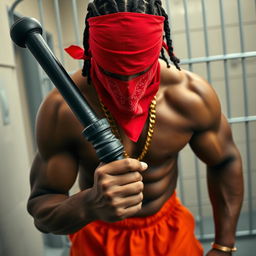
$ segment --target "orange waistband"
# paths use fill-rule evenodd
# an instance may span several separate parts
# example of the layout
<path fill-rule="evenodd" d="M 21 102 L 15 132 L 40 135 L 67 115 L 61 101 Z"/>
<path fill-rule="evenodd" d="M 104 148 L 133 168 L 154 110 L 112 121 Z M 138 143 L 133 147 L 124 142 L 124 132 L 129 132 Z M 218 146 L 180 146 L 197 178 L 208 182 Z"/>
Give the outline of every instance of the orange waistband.
<path fill-rule="evenodd" d="M 175 215 L 175 214 L 181 205 L 180 201 L 179 200 L 176 195 L 176 192 L 174 192 L 171 197 L 167 200 L 158 212 L 150 216 L 142 217 L 134 217 L 128 218 L 118 222 L 110 223 L 102 221 L 99 220 L 92 223 L 91 224 L 103 227 L 111 227 L 111 229 L 139 229 L 148 227 L 153 225 L 159 223 L 162 219 L 169 218 L 170 215 Z"/>

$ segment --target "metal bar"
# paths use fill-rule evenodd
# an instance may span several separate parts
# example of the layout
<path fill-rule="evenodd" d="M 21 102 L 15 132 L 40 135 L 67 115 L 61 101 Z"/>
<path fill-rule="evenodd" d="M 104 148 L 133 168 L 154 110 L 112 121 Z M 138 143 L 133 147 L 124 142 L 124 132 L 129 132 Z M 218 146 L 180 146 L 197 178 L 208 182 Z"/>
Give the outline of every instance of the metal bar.
<path fill-rule="evenodd" d="M 43 33 L 42 35 L 46 42 L 47 40 L 47 39 L 45 27 L 45 19 L 43 4 L 42 0 L 38 0 L 38 4 L 39 14 L 40 22 L 43 29 Z M 46 95 L 48 91 L 46 89 L 46 84 L 44 80 L 45 75 L 46 76 L 44 72 L 40 66 L 40 65 L 36 64 L 38 65 L 38 69 L 40 82 L 40 86 L 41 94 L 43 97 L 43 99 Z"/>
<path fill-rule="evenodd" d="M 251 180 L 252 182 L 251 167 L 250 146 L 249 142 L 250 142 L 249 134 L 250 132 L 249 127 L 249 123 L 245 121 L 245 126 L 246 132 L 245 130 L 246 140 L 246 149 L 247 169 L 247 177 L 248 185 L 247 183 L 248 193 L 248 208 L 249 216 L 248 220 L 249 230 L 252 231 L 253 227 L 253 218 L 252 213 L 253 209 L 252 204 L 252 187 Z M 247 86 L 248 86 L 246 73 L 247 73 L 246 67 L 245 64 L 245 60 L 246 59 L 242 58 L 242 63 L 243 83 L 244 99 L 244 103 L 245 115 L 248 116 L 248 106 L 247 102 L 248 96 Z M 240 42 L 241 47 L 241 51 L 244 52 L 245 48 L 244 47 L 244 34 L 242 22 L 243 22 L 241 4 L 240 0 L 237 0 L 238 16 L 239 22 Z"/>
<path fill-rule="evenodd" d="M 256 57 L 256 51 L 251 51 L 253 52 L 236 53 L 220 55 L 211 56 L 207 57 L 202 57 L 190 59 L 185 59 L 181 60 L 181 64 L 191 64 L 209 62 L 218 61 L 236 59 L 243 58 Z"/>
<path fill-rule="evenodd" d="M 179 175 L 178 173 L 179 177 L 178 181 L 179 183 L 179 189 L 180 187 L 179 192 L 180 192 L 179 196 L 182 203 L 185 204 L 185 195 L 184 191 L 183 174 L 183 168 L 181 158 L 179 154 L 178 161 L 178 169 Z M 165 1 L 166 3 L 166 9 L 169 17 L 171 17 L 171 14 L 170 9 L 171 11 L 170 3 L 169 1 Z M 170 24 L 170 29 L 172 30 L 171 26 L 172 24 L 171 22 Z"/>
<path fill-rule="evenodd" d="M 256 235 L 256 229 L 252 229 L 254 230 L 249 230 L 251 231 L 247 230 L 237 231 L 236 233 L 236 237 L 251 237 L 253 234 L 253 236 Z M 215 238 L 215 234 L 206 234 L 201 238 L 199 238 L 201 242 L 202 241 L 206 241 L 211 240 Z"/>
<path fill-rule="evenodd" d="M 242 52 L 244 52 L 245 49 L 244 44 L 244 37 L 243 26 L 242 21 L 243 23 L 242 14 L 241 4 L 240 0 L 237 0 L 238 15 L 239 23 L 239 29 L 240 43 L 241 47 L 240 47 Z"/>
<path fill-rule="evenodd" d="M 203 237 L 204 235 L 204 228 L 203 215 L 202 204 L 201 191 L 201 187 L 199 171 L 199 161 L 197 157 L 195 157 L 195 167 L 196 183 L 196 187 L 198 203 L 198 211 L 199 223 L 199 227 L 200 237 Z"/>
<path fill-rule="evenodd" d="M 14 69 L 17 67 L 15 65 L 9 64 L 0 63 L 0 67 L 3 68 L 9 68 Z"/>
<path fill-rule="evenodd" d="M 188 55 L 188 59 L 191 60 L 192 56 L 191 46 L 190 41 L 189 22 L 188 17 L 188 4 L 187 0 L 183 0 L 184 12 L 185 26 L 187 46 Z M 193 68 L 192 63 L 188 63 L 189 65 L 189 70 L 192 71 L 193 71 Z"/>
<path fill-rule="evenodd" d="M 45 25 L 44 27 L 45 22 L 43 21 L 45 21 L 44 16 L 45 18 L 43 4 L 42 0 L 38 0 L 39 16 L 40 22 L 43 29 L 43 37 L 46 41 L 46 34 Z"/>
<path fill-rule="evenodd" d="M 18 4 L 24 0 L 16 0 L 12 5 L 9 10 L 9 17 L 11 22 L 11 26 L 14 22 L 14 11 Z"/>
<path fill-rule="evenodd" d="M 57 26 L 58 42 L 59 49 L 60 53 L 60 58 L 63 65 L 65 64 L 64 57 L 63 45 L 62 30 L 60 14 L 59 4 L 59 0 L 54 0 L 54 7 L 56 19 Z"/>
<path fill-rule="evenodd" d="M 187 0 L 183 0 L 184 11 L 185 27 L 186 36 L 187 46 L 188 59 L 191 61 L 192 55 L 191 46 L 190 41 L 191 43 L 190 34 L 189 27 L 188 10 L 188 5 Z M 189 70 L 192 71 L 193 71 L 193 69 L 192 62 L 188 62 L 187 64 L 189 64 Z"/>
<path fill-rule="evenodd" d="M 80 39 L 79 28 L 78 30 L 79 26 L 78 19 L 77 7 L 76 0 L 72 0 L 72 4 L 73 18 L 73 24 L 75 33 L 76 43 L 78 46 L 80 43 Z"/>
<path fill-rule="evenodd" d="M 185 204 L 185 198 L 183 179 L 183 173 L 182 162 L 180 158 L 180 155 L 178 158 L 178 163 L 179 177 L 180 193 L 180 198 L 183 204 Z"/>
<path fill-rule="evenodd" d="M 231 107 L 230 92 L 229 87 L 230 89 L 230 85 L 228 77 L 229 77 L 228 66 L 227 60 L 225 58 L 224 60 L 224 73 L 225 83 L 226 95 L 227 113 L 227 117 L 230 118 L 231 116 Z M 224 12 L 223 13 L 224 8 L 223 4 L 223 0 L 221 0 L 219 1 L 220 13 L 221 24 L 222 42 L 223 52 L 225 56 L 227 54 L 226 35 L 225 31 L 225 27 Z"/>
<path fill-rule="evenodd" d="M 248 116 L 246 117 L 239 117 L 229 118 L 228 121 L 230 123 L 236 123 L 247 122 L 256 121 L 256 116 Z"/>
<path fill-rule="evenodd" d="M 203 25 L 204 36 L 205 48 L 205 53 L 208 58 L 209 55 L 209 46 L 208 37 L 207 26 L 206 9 L 205 4 L 205 0 L 201 0 L 202 11 Z M 207 71 L 207 78 L 210 84 L 212 83 L 211 73 L 210 66 L 210 62 L 208 62 L 206 63 Z"/>
<path fill-rule="evenodd" d="M 76 44 L 79 45 L 80 45 L 80 42 L 81 38 L 80 40 L 79 27 L 78 18 L 77 7 L 76 0 L 72 0 L 72 4 L 73 20 L 73 25 L 75 33 Z M 82 66 L 82 65 L 81 61 L 76 62 L 78 63 L 78 67 L 81 68 Z"/>
<path fill-rule="evenodd" d="M 200 236 L 203 236 L 204 232 L 203 217 L 202 212 L 201 195 L 199 173 L 198 161 L 197 157 L 194 157 L 195 161 L 195 170 L 197 186 L 197 201 L 199 217 L 199 228 Z M 187 44 L 187 48 L 188 56 L 189 60 L 192 60 L 192 53 L 191 46 L 190 41 L 191 43 L 189 27 L 188 10 L 188 4 L 187 0 L 183 0 L 184 12 L 185 24 L 186 38 Z M 189 70 L 192 71 L 193 71 L 193 69 L 192 62 L 189 63 Z"/>
<path fill-rule="evenodd" d="M 170 9 L 171 11 L 170 4 L 171 1 L 167 1 L 169 0 L 165 1 L 166 5 L 166 9 L 168 14 L 171 15 Z"/>

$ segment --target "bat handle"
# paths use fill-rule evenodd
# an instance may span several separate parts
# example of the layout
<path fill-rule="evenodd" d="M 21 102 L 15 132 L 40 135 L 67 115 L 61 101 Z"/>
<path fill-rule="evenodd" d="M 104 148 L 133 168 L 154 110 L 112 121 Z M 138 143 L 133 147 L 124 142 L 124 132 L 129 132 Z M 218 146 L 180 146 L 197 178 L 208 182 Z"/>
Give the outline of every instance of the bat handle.
<path fill-rule="evenodd" d="M 83 134 L 87 140 L 91 142 L 93 145 L 96 151 L 96 153 L 101 160 L 106 163 L 111 162 L 115 160 L 119 160 L 124 158 L 123 153 L 124 149 L 122 144 L 120 142 L 113 134 L 110 128 L 108 121 L 104 118 L 105 119 L 101 119 L 84 129 Z"/>
<path fill-rule="evenodd" d="M 42 37 L 42 28 L 40 24 L 36 19 L 25 17 L 17 21 L 12 27 L 10 32 L 12 40 L 19 46 L 25 48 L 27 47 L 34 56 L 59 91 L 73 112 L 81 122 L 85 128 L 83 134 L 87 140 L 91 142 L 100 160 L 104 162 L 109 162 L 123 158 L 123 146 L 119 140 L 112 134 L 111 129 L 106 119 L 99 119 L 90 107 L 82 94 L 56 57 L 54 55 Z"/>

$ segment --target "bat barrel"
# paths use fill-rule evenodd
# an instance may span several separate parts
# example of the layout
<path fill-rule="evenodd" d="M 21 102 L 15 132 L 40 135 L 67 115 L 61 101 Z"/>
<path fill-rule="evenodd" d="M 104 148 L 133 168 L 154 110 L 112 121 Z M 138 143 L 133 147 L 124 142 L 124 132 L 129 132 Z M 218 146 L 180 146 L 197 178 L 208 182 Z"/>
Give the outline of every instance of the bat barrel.
<path fill-rule="evenodd" d="M 19 46 L 28 48 L 37 60 L 41 66 L 47 74 L 51 80 L 58 89 L 79 120 L 85 127 L 97 121 L 98 119 L 92 111 L 88 104 L 87 104 L 86 100 L 58 60 L 54 55 L 44 40 L 42 36 L 42 28 L 40 24 L 36 19 L 24 17 L 16 22 L 11 29 L 11 37 L 15 43 Z"/>
<path fill-rule="evenodd" d="M 16 22 L 12 27 L 10 32 L 12 40 L 19 46 L 25 48 L 27 47 L 31 52 L 57 88 L 74 113 L 83 125 L 85 129 L 83 133 L 86 138 L 92 143 L 100 160 L 104 162 L 109 162 L 123 158 L 123 147 L 119 140 L 118 141 L 112 133 L 109 125 L 105 119 L 101 120 L 96 116 L 84 97 L 56 57 L 54 55 L 42 37 L 42 28 L 39 22 L 32 18 L 24 17 Z"/>

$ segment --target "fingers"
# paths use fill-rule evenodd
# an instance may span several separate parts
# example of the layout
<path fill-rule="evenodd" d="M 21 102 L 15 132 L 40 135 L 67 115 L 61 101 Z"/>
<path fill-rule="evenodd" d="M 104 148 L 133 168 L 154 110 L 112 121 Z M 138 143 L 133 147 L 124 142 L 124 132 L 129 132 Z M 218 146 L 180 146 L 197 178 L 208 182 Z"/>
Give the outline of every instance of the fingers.
<path fill-rule="evenodd" d="M 101 165 L 97 168 L 95 172 L 102 173 L 106 173 L 112 175 L 118 175 L 129 172 L 138 171 L 142 171 L 146 170 L 148 166 L 147 165 L 146 163 L 138 161 L 138 160 L 130 158 L 126 158 L 126 159 L 115 161 L 107 164 Z"/>
<path fill-rule="evenodd" d="M 118 174 L 118 178 L 120 178 L 119 182 L 117 182 L 119 183 L 114 185 L 119 185 L 121 186 L 132 183 L 140 181 L 144 180 L 143 179 L 143 178 L 140 172 L 130 172 L 125 174 L 119 175 Z M 114 176 L 114 178 L 117 178 L 117 176 Z"/>
<path fill-rule="evenodd" d="M 142 192 L 144 187 L 142 180 L 141 172 L 147 169 L 147 164 L 139 161 L 135 159 L 128 158 L 121 160 L 106 164 L 100 165 L 95 171 L 93 191 L 94 195 L 94 198 L 98 199 L 93 201 L 95 205 L 94 209 L 96 213 L 99 217 L 99 219 L 110 221 L 115 221 L 123 219 L 133 215 L 142 208 L 142 204 L 143 196 Z"/>
<path fill-rule="evenodd" d="M 121 219 L 124 219 L 130 217 L 134 215 L 139 211 L 141 210 L 142 206 L 142 201 L 141 203 L 128 208 L 124 210 L 123 216 L 121 216 Z"/>
<path fill-rule="evenodd" d="M 114 201 L 112 202 L 112 206 L 115 208 L 121 208 L 126 209 L 128 208 L 139 204 L 142 203 L 143 198 L 143 194 L 142 192 L 136 195 L 131 196 L 124 198 L 118 198 Z"/>
<path fill-rule="evenodd" d="M 141 192 L 140 194 L 132 196 L 125 198 L 119 198 L 114 201 L 113 200 L 110 204 L 110 208 L 112 209 L 112 215 L 111 220 L 113 221 L 122 220 L 128 217 L 135 215 L 142 207 L 142 204 L 143 196 Z"/>
<path fill-rule="evenodd" d="M 144 185 L 142 181 L 139 181 L 134 183 L 125 185 L 118 187 L 112 189 L 117 191 L 116 194 L 117 195 L 121 197 L 127 197 L 133 195 L 138 194 L 142 192 L 144 188 Z"/>
<path fill-rule="evenodd" d="M 145 170 L 146 168 L 147 170 L 147 164 L 134 159 L 129 158 L 127 159 L 117 161 L 107 164 L 99 166 L 95 171 L 94 178 L 95 183 L 99 185 L 103 190 L 107 189 L 111 186 L 118 185 L 123 185 L 139 181 L 143 180 L 142 179 L 140 172 Z"/>

